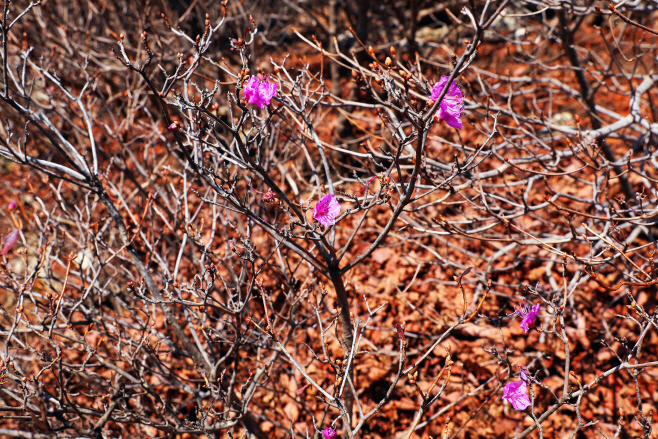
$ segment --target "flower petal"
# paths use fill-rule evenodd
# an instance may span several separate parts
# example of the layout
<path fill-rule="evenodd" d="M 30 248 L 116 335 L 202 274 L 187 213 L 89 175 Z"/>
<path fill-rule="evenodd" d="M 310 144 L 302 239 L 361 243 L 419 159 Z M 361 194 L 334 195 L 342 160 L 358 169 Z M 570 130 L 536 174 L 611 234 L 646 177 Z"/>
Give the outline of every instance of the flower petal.
<path fill-rule="evenodd" d="M 5 254 L 14 246 L 17 241 L 19 234 L 19 229 L 15 229 L 11 232 L 4 238 L 2 250 L 0 251 L 0 255 L 4 255 Z"/>

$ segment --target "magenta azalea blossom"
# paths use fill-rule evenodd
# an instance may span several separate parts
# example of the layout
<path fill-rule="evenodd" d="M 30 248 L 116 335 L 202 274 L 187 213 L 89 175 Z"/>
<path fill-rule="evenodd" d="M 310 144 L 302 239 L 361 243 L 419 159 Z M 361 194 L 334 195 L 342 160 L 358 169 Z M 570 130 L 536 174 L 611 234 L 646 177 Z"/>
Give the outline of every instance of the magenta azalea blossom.
<path fill-rule="evenodd" d="M 327 427 L 323 430 L 322 434 L 324 438 L 325 439 L 335 439 L 337 435 L 336 431 L 331 427 Z"/>
<path fill-rule="evenodd" d="M 515 410 L 524 410 L 531 405 L 530 399 L 527 394 L 527 384 L 523 379 L 522 381 L 512 382 L 505 385 L 504 390 L 503 399 L 511 404 Z"/>
<path fill-rule="evenodd" d="M 327 194 L 321 199 L 315 207 L 313 212 L 313 216 L 317 221 L 326 226 L 330 226 L 335 224 L 336 218 L 339 214 L 341 208 L 334 194 Z"/>
<path fill-rule="evenodd" d="M 522 319 L 520 326 L 526 334 L 530 329 L 528 325 L 533 323 L 535 319 L 538 315 L 540 310 L 540 305 L 539 303 L 531 307 L 531 308 L 525 305 L 525 301 L 523 301 L 519 306 L 515 308 L 513 315 L 516 315 Z"/>
<path fill-rule="evenodd" d="M 270 104 L 272 98 L 275 94 L 278 86 L 278 84 L 268 82 L 270 81 L 266 77 L 265 81 L 261 81 L 253 75 L 247 82 L 244 89 L 244 96 L 249 104 L 253 104 L 263 109 Z"/>
<path fill-rule="evenodd" d="M 454 80 L 453 81 L 439 106 L 439 109 L 437 113 L 438 118 L 445 121 L 450 126 L 461 130 L 464 126 L 460 120 L 463 108 L 463 103 L 464 99 L 461 91 Z M 448 76 L 442 76 L 438 83 L 434 85 L 430 99 L 436 101 L 446 85 L 449 78 Z"/>
<path fill-rule="evenodd" d="M 14 246 L 17 241 L 19 234 L 19 229 L 15 229 L 11 232 L 4 238 L 3 243 L 2 250 L 0 250 L 0 255 L 4 255 L 5 254 Z"/>
<path fill-rule="evenodd" d="M 10 210 L 14 209 L 17 205 L 16 202 L 11 202 L 9 205 L 9 210 Z"/>

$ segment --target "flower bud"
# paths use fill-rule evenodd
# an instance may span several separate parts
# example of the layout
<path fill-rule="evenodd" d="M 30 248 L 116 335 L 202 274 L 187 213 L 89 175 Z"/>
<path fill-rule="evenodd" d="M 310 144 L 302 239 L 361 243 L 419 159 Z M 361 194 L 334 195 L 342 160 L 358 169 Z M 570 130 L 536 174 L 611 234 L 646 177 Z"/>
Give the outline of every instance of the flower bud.
<path fill-rule="evenodd" d="M 392 61 L 390 57 L 387 57 L 385 61 L 385 65 L 390 68 L 392 64 Z"/>

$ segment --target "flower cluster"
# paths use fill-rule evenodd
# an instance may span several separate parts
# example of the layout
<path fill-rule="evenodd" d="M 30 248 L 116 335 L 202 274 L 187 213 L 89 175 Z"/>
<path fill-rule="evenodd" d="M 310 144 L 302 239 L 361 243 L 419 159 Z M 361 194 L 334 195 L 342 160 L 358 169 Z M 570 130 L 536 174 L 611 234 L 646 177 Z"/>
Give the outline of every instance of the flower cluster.
<path fill-rule="evenodd" d="M 327 427 L 323 430 L 322 434 L 324 438 L 325 439 L 335 439 L 337 435 L 336 430 L 331 427 Z"/>
<path fill-rule="evenodd" d="M 526 334 L 530 329 L 528 324 L 533 324 L 535 319 L 539 313 L 540 309 L 540 305 L 539 303 L 531 307 L 526 306 L 524 300 L 519 306 L 515 308 L 513 315 L 516 315 L 522 319 L 520 326 Z"/>
<path fill-rule="evenodd" d="M 249 104 L 255 105 L 262 109 L 263 109 L 268 105 L 270 105 L 272 97 L 276 94 L 278 84 L 274 83 L 270 83 L 268 77 L 263 82 L 253 75 L 247 82 L 244 89 L 244 96 Z"/>
<path fill-rule="evenodd" d="M 449 126 L 461 130 L 463 125 L 460 119 L 462 114 L 464 97 L 461 91 L 454 80 L 450 85 L 446 94 L 439 105 L 439 109 L 436 116 L 440 119 L 445 121 Z M 442 76 L 439 81 L 439 82 L 434 85 L 430 98 L 432 101 L 436 101 L 447 84 L 449 77 L 447 76 Z"/>
<path fill-rule="evenodd" d="M 511 403 L 515 410 L 525 410 L 531 403 L 527 393 L 527 384 L 528 376 L 523 369 L 520 374 L 522 380 L 516 382 L 508 383 L 504 389 L 503 399 Z M 520 305 L 515 307 L 515 311 L 510 315 L 516 315 L 522 319 L 520 326 L 526 334 L 530 329 L 529 325 L 533 324 L 535 319 L 538 315 L 540 310 L 540 304 L 538 303 L 531 307 L 527 306 L 523 300 Z"/>
<path fill-rule="evenodd" d="M 340 213 L 341 207 L 334 194 L 327 194 L 318 202 L 313 211 L 313 216 L 317 221 L 326 226 L 330 226 L 335 224 L 336 218 Z"/>

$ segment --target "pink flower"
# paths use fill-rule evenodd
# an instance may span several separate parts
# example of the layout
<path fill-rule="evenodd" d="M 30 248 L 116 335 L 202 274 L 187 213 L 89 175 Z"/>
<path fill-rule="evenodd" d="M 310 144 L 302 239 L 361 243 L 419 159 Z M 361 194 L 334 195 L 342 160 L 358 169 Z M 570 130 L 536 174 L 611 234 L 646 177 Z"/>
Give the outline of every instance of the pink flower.
<path fill-rule="evenodd" d="M 16 202 L 11 202 L 8 207 L 10 209 L 8 210 L 13 210 L 17 206 Z"/>
<path fill-rule="evenodd" d="M 335 439 L 337 435 L 335 430 L 331 427 L 327 427 L 323 430 L 322 434 L 324 438 L 325 439 Z"/>
<path fill-rule="evenodd" d="M 333 194 L 327 194 L 321 199 L 315 207 L 313 212 L 313 216 L 317 221 L 326 226 L 330 226 L 335 224 L 336 218 L 339 214 L 341 209 L 340 205 Z"/>
<path fill-rule="evenodd" d="M 19 231 L 20 230 L 16 229 L 11 232 L 4 238 L 3 243 L 2 250 L 0 251 L 0 255 L 4 255 L 5 254 L 14 246 L 17 241 L 19 235 Z"/>
<path fill-rule="evenodd" d="M 261 81 L 253 75 L 247 82 L 244 89 L 244 96 L 247 100 L 249 104 L 253 104 L 263 109 L 270 104 L 272 98 L 275 94 L 278 86 L 278 84 L 268 82 L 270 81 L 266 77 L 265 81 Z"/>
<path fill-rule="evenodd" d="M 506 401 L 512 404 L 513 408 L 516 410 L 524 410 L 531 405 L 530 399 L 527 394 L 527 384 L 523 379 L 522 381 L 512 382 L 508 383 L 504 388 L 504 393 L 502 398 Z"/>
<path fill-rule="evenodd" d="M 515 308 L 513 315 L 516 315 L 522 319 L 520 326 L 526 334 L 529 330 L 529 324 L 533 324 L 535 319 L 539 313 L 540 309 L 540 305 L 539 303 L 535 305 L 530 308 L 525 305 L 525 301 L 522 301 L 520 305 Z"/>
<path fill-rule="evenodd" d="M 464 99 L 461 91 L 454 80 L 453 81 L 439 106 L 439 109 L 437 113 L 438 118 L 445 121 L 450 126 L 461 130 L 463 125 L 460 119 L 462 112 Z M 434 85 L 430 99 L 436 101 L 446 85 L 449 78 L 448 76 L 442 76 L 437 84 Z"/>

